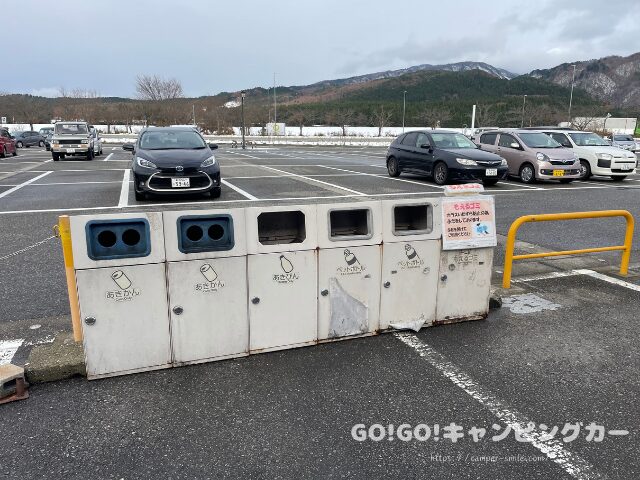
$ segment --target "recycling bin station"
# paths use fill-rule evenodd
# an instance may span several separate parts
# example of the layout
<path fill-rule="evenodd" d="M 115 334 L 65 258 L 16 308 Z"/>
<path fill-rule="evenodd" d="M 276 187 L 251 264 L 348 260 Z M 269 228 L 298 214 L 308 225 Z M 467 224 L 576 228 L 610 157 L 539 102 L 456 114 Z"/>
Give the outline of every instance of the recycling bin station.
<path fill-rule="evenodd" d="M 165 255 L 162 213 L 137 213 L 131 214 L 76 216 L 70 219 L 73 253 L 87 374 L 90 379 L 163 368 L 171 365 L 170 333 L 165 273 Z"/>
<path fill-rule="evenodd" d="M 446 197 L 441 199 L 442 237 L 442 251 L 440 259 L 436 314 L 436 324 L 483 319 L 488 315 L 494 247 L 497 245 L 494 198 L 488 195 L 469 195 L 464 193 L 463 186 L 456 185 L 445 188 Z M 467 188 L 471 189 L 475 184 L 470 184 Z"/>
<path fill-rule="evenodd" d="M 440 199 L 436 198 L 426 199 L 390 200 L 382 201 L 383 230 L 382 281 L 380 307 L 380 332 L 391 328 L 419 328 L 432 325 L 436 318 L 436 305 L 442 234 L 441 222 Z"/>
<path fill-rule="evenodd" d="M 247 259 L 246 230 L 244 209 L 217 210 L 171 211 L 163 213 L 167 268 L 166 273 L 168 290 L 172 351 L 174 365 L 203 362 L 247 355 L 249 348 L 249 325 L 247 305 Z"/>
<path fill-rule="evenodd" d="M 379 201 L 369 202 L 359 202 L 317 205 L 318 221 L 318 341 L 325 341 L 354 336 L 370 335 L 378 332 L 379 324 L 381 251 L 382 235 L 382 220 L 381 205 Z"/>
<path fill-rule="evenodd" d="M 317 340 L 317 218 L 315 204 L 276 207 L 255 207 L 246 209 L 246 223 L 248 262 L 249 336 L 251 353 L 291 348 L 314 344 Z"/>

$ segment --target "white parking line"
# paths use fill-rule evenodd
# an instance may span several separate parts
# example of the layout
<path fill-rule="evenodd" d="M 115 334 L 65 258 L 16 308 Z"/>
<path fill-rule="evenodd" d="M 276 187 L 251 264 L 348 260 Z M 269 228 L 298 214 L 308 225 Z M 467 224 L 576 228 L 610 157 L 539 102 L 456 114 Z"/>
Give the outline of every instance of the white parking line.
<path fill-rule="evenodd" d="M 119 199 L 118 208 L 125 208 L 128 204 L 128 200 L 130 177 L 131 170 L 128 169 L 124 171 L 121 190 Z"/>
<path fill-rule="evenodd" d="M 427 344 L 421 341 L 416 335 L 404 333 L 395 333 L 395 337 L 416 351 L 419 356 L 455 385 L 461 389 L 482 406 L 488 409 L 501 422 L 506 425 L 546 456 L 561 467 L 567 473 L 578 480 L 587 480 L 603 478 L 590 463 L 580 456 L 565 449 L 565 445 L 559 439 L 549 438 L 548 432 L 534 427 L 539 422 L 533 422 L 523 414 L 508 405 L 469 376 L 465 372 Z"/>
<path fill-rule="evenodd" d="M 497 184 L 510 186 L 521 187 L 525 189 L 542 190 L 542 188 L 524 184 L 518 184 L 510 182 L 502 181 L 498 181 Z"/>
<path fill-rule="evenodd" d="M 553 272 L 525 277 L 511 279 L 513 283 L 521 283 L 567 277 L 581 275 L 586 275 L 619 286 L 638 292 L 640 292 L 640 285 L 635 284 L 588 269 L 578 269 L 561 272 Z"/>
<path fill-rule="evenodd" d="M 301 175 L 295 174 L 281 170 L 273 168 L 268 166 L 260 165 L 260 167 L 273 171 L 277 172 L 282 173 L 289 177 L 305 179 L 312 182 L 347 191 L 356 195 L 365 196 L 366 194 L 358 191 L 337 185 L 312 178 Z"/>
<path fill-rule="evenodd" d="M 16 339 L 12 340 L 4 340 L 0 341 L 0 365 L 8 364 L 12 362 L 13 357 L 17 351 L 24 341 L 24 339 Z"/>
<path fill-rule="evenodd" d="M 353 173 L 365 176 L 371 176 L 379 178 L 408 183 L 419 185 L 424 187 L 433 188 L 437 188 L 441 189 L 446 188 L 443 186 L 427 184 L 423 182 L 416 181 L 399 178 L 395 177 L 391 177 L 384 175 L 360 172 L 334 167 L 322 165 L 317 166 L 328 169 L 346 172 Z"/>
<path fill-rule="evenodd" d="M 49 174 L 53 173 L 52 171 L 48 171 L 16 186 L 4 192 L 0 193 L 0 199 L 38 180 L 48 175 Z"/>
<path fill-rule="evenodd" d="M 226 180 L 222 179 L 221 182 L 223 184 L 252 201 L 260 200 L 258 198 L 252 195 L 238 187 L 230 183 Z"/>
<path fill-rule="evenodd" d="M 241 155 L 248 158 L 257 159 L 262 159 L 262 157 L 258 157 L 250 155 L 243 153 L 231 151 L 227 151 L 227 153 L 229 153 L 237 155 Z"/>
<path fill-rule="evenodd" d="M 114 154 L 115 153 L 111 153 L 106 157 L 105 157 L 103 161 L 109 161 L 110 159 Z"/>

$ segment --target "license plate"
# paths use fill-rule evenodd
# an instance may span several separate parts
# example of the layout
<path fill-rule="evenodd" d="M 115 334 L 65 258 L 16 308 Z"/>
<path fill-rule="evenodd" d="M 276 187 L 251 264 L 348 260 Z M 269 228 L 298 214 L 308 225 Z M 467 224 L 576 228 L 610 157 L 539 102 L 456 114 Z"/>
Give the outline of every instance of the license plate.
<path fill-rule="evenodd" d="M 563 177 L 565 175 L 565 171 L 563 170 L 553 170 L 553 176 L 556 177 Z"/>
<path fill-rule="evenodd" d="M 486 176 L 497 176 L 497 169 L 486 169 L 486 173 L 485 171 Z"/>
<path fill-rule="evenodd" d="M 632 166 L 628 165 L 622 165 L 621 168 L 621 170 L 632 170 L 633 168 Z"/>
<path fill-rule="evenodd" d="M 188 178 L 173 178 L 172 177 L 171 182 L 173 188 L 186 188 L 190 187 L 190 179 Z"/>
<path fill-rule="evenodd" d="M 75 153 L 75 149 L 73 148 L 67 148 L 66 151 L 66 153 Z"/>

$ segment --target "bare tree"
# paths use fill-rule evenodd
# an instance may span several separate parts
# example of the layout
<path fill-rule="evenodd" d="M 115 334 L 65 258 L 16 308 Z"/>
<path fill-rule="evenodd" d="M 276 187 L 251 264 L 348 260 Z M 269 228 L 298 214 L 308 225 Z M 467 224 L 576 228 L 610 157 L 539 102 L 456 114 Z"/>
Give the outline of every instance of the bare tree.
<path fill-rule="evenodd" d="M 482 127 L 493 126 L 497 121 L 497 116 L 494 112 L 494 105 L 486 104 L 478 104 L 476 108 L 476 127 Z"/>
<path fill-rule="evenodd" d="M 452 118 L 452 116 L 449 110 L 440 108 L 426 107 L 419 115 L 420 120 L 423 121 L 426 126 L 435 128 L 440 126 L 440 124 L 446 122 Z"/>
<path fill-rule="evenodd" d="M 590 126 L 596 127 L 595 123 L 599 123 L 600 118 L 593 116 L 586 116 L 582 117 L 574 117 L 572 120 L 572 124 L 576 129 L 581 130 L 586 130 L 590 128 Z"/>
<path fill-rule="evenodd" d="M 375 125 L 378 129 L 378 137 L 381 137 L 383 128 L 388 125 L 393 115 L 393 111 L 389 110 L 385 111 L 384 105 L 380 105 L 380 108 L 375 110 L 372 115 L 372 120 Z"/>
<path fill-rule="evenodd" d="M 157 101 L 179 98 L 183 97 L 183 91 L 181 83 L 175 78 L 169 79 L 165 79 L 157 75 L 139 75 L 136 79 L 136 91 L 139 99 Z"/>

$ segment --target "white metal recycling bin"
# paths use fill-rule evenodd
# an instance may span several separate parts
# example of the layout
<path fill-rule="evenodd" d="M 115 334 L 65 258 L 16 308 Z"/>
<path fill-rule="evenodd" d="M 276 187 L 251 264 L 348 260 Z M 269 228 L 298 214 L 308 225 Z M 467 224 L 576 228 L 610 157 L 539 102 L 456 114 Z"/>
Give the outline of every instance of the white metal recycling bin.
<path fill-rule="evenodd" d="M 318 341 L 334 340 L 346 337 L 368 335 L 377 333 L 379 326 L 381 249 L 382 235 L 382 218 L 380 201 L 318 205 L 318 243 L 320 248 L 318 255 Z"/>
<path fill-rule="evenodd" d="M 246 231 L 244 209 L 217 210 L 170 211 L 163 212 L 171 326 L 171 334 L 174 365 L 204 362 L 247 355 L 249 347 L 249 329 L 247 297 Z"/>
<path fill-rule="evenodd" d="M 452 323 L 460 321 L 484 319 L 488 315 L 493 257 L 493 248 L 497 243 L 496 237 L 494 200 L 492 196 L 484 195 L 465 196 L 465 195 L 441 198 L 443 249 L 440 260 L 436 319 L 436 323 Z M 467 188 L 475 186 L 471 184 Z"/>
<path fill-rule="evenodd" d="M 248 264 L 250 353 L 284 349 L 314 344 L 317 340 L 317 226 L 315 205 L 295 205 L 278 207 L 246 208 Z"/>
<path fill-rule="evenodd" d="M 380 317 L 380 330 L 384 331 L 392 325 L 399 328 L 418 328 L 432 325 L 436 318 L 436 305 L 438 282 L 438 275 L 441 247 L 441 215 L 439 198 L 406 199 L 382 201 L 383 233 L 382 278 Z"/>
<path fill-rule="evenodd" d="M 87 373 L 89 379 L 125 374 L 168 367 L 171 363 L 170 337 L 165 272 L 165 255 L 162 216 L 161 212 L 124 214 L 79 216 L 70 218 L 74 260 L 83 332 L 83 339 Z"/>

